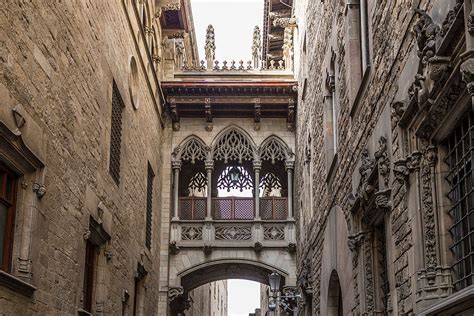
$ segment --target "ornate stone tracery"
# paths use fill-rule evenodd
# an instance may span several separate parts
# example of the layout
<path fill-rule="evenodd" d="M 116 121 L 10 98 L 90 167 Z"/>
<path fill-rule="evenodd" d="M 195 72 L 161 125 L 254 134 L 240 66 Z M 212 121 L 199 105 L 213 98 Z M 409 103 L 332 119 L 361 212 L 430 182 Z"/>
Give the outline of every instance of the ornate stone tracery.
<path fill-rule="evenodd" d="M 175 159 L 183 161 L 190 161 L 193 165 L 197 161 L 202 161 L 206 160 L 207 156 L 208 149 L 201 140 L 196 137 L 192 136 L 181 146 L 177 146 L 173 152 L 173 155 Z"/>
<path fill-rule="evenodd" d="M 267 139 L 261 147 L 259 151 L 259 156 L 262 161 L 265 160 L 271 161 L 272 164 L 279 160 L 282 161 L 286 160 L 293 155 L 290 149 L 275 137 Z"/>
<path fill-rule="evenodd" d="M 264 194 L 263 193 L 264 197 L 268 191 L 269 194 L 272 190 L 278 189 L 282 189 L 283 187 L 280 178 L 273 173 L 269 172 L 264 175 L 261 179 L 260 183 L 260 187 Z"/>
<path fill-rule="evenodd" d="M 220 189 L 226 189 L 229 193 L 233 189 L 237 189 L 241 191 L 251 189 L 253 186 L 253 180 L 251 176 L 243 166 L 230 166 L 225 168 L 223 172 L 219 177 L 217 181 L 217 187 Z M 237 181 L 233 180 L 231 175 L 234 168 L 238 170 L 240 174 Z"/>
<path fill-rule="evenodd" d="M 250 142 L 248 138 L 239 131 L 235 129 L 230 129 L 220 136 L 218 140 L 215 144 L 213 150 L 213 156 L 214 160 L 223 160 L 225 164 L 231 161 L 236 161 L 241 164 L 244 160 L 253 160 L 254 156 L 254 152 L 253 147 Z"/>

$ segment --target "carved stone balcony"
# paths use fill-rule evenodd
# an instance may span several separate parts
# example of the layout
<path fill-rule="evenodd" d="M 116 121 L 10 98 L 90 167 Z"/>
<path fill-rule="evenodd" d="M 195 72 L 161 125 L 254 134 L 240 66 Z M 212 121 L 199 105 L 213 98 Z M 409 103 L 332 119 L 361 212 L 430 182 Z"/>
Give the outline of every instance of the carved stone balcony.
<path fill-rule="evenodd" d="M 206 219 L 207 197 L 180 197 L 179 202 L 179 219 L 172 220 L 173 226 L 172 242 L 181 247 L 203 247 L 208 244 L 214 247 L 255 247 L 257 242 L 263 247 L 286 247 L 295 240 L 294 231 L 294 220 L 288 218 L 288 199 L 284 197 L 259 197 L 261 218 L 256 218 L 254 197 L 220 197 L 212 198 L 212 218 Z"/>
<path fill-rule="evenodd" d="M 246 220 L 224 219 L 220 220 L 172 220 L 172 235 L 171 242 L 175 244 L 178 249 L 187 248 L 199 248 L 204 249 L 205 247 L 218 248 L 253 248 L 257 252 L 264 248 L 286 248 L 295 241 L 294 224 L 294 220 L 267 220 L 263 221 L 258 219 Z"/>

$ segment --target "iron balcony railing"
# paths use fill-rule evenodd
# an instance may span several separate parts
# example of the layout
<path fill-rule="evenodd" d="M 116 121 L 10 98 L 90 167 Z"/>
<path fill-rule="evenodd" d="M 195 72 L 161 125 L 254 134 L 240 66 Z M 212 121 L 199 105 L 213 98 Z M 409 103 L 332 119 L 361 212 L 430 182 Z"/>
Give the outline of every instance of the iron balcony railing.
<path fill-rule="evenodd" d="M 212 203 L 211 207 L 212 213 L 213 220 L 253 220 L 256 214 L 255 209 L 255 203 L 254 198 L 236 197 L 217 197 L 212 199 Z M 283 220 L 287 219 L 288 213 L 288 199 L 285 197 L 264 197 L 260 199 L 260 215 L 262 220 Z M 206 216 L 207 205 L 207 201 L 206 197 L 181 197 L 179 200 L 179 218 L 182 220 L 204 220 Z"/>

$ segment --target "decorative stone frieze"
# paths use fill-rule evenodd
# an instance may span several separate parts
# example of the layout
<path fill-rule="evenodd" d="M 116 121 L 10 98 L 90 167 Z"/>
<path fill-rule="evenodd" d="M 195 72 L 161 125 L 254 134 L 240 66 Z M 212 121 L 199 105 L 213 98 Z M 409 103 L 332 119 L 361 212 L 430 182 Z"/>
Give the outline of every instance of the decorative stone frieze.
<path fill-rule="evenodd" d="M 422 211 L 424 231 L 425 261 L 427 271 L 431 272 L 438 265 L 438 261 L 436 249 L 437 242 L 435 218 L 435 214 L 433 196 L 434 194 L 433 189 L 433 169 L 437 159 L 437 152 L 436 147 L 432 146 L 427 147 L 423 153 L 420 172 L 422 184 Z"/>
<path fill-rule="evenodd" d="M 290 28 L 294 28 L 297 27 L 297 21 L 295 17 L 283 17 L 281 18 L 275 18 L 273 21 L 273 26 L 276 27 L 280 27 L 284 29 L 290 27 Z"/>
<path fill-rule="evenodd" d="M 174 3 L 169 3 L 162 7 L 161 6 L 162 11 L 177 11 L 181 9 L 181 4 L 180 2 L 176 2 Z"/>

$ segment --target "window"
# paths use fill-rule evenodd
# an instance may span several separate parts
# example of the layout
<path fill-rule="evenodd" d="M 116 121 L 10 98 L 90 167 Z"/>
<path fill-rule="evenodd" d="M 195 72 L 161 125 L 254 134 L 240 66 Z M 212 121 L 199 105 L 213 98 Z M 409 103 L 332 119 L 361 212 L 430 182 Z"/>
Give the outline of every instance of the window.
<path fill-rule="evenodd" d="M 152 229 L 152 222 L 153 200 L 153 182 L 155 175 L 150 164 L 148 162 L 147 181 L 147 190 L 146 213 L 146 239 L 145 241 L 147 249 L 151 249 Z"/>
<path fill-rule="evenodd" d="M 365 73 L 370 63 L 369 42 L 369 31 L 368 26 L 369 22 L 368 15 L 368 6 L 367 4 L 368 0 L 360 0 L 360 28 L 361 48 L 362 74 L 366 74 Z"/>
<path fill-rule="evenodd" d="M 87 241 L 86 246 L 86 250 L 84 270 L 83 291 L 83 309 L 88 312 L 92 312 L 93 288 L 94 279 L 95 259 L 96 246 L 89 241 Z"/>
<path fill-rule="evenodd" d="M 16 175 L 0 163 L 0 262 L 1 266 L 0 269 L 9 272 L 11 260 L 14 228 L 15 212 L 16 187 L 17 183 L 17 179 Z"/>
<path fill-rule="evenodd" d="M 453 267 L 456 279 L 454 284 L 456 290 L 462 289 L 472 284 L 474 279 L 473 269 L 474 263 L 474 193 L 473 188 L 474 184 L 473 175 L 474 133 L 473 125 L 474 121 L 474 116 L 472 110 L 448 138 L 448 149 L 447 162 L 449 166 L 448 180 L 451 186 L 448 196 L 451 201 L 452 205 L 450 212 L 453 221 L 453 225 L 450 229 L 453 239 L 452 249 L 455 261 Z"/>
<path fill-rule="evenodd" d="M 327 175 L 329 176 L 332 172 L 338 147 L 338 127 L 337 123 L 338 111 L 336 96 L 337 82 L 336 78 L 337 76 L 337 70 L 335 65 L 336 59 L 336 54 L 332 51 L 331 57 L 326 75 L 326 95 L 324 99 L 324 139 L 326 151 L 326 159 Z"/>
<path fill-rule="evenodd" d="M 111 131 L 109 169 L 109 172 L 113 179 L 117 185 L 120 183 L 120 169 L 121 149 L 122 127 L 122 120 L 124 105 L 123 101 L 118 88 L 114 80 L 113 82 L 112 101 L 111 128 Z"/>

